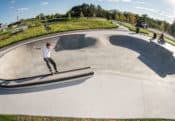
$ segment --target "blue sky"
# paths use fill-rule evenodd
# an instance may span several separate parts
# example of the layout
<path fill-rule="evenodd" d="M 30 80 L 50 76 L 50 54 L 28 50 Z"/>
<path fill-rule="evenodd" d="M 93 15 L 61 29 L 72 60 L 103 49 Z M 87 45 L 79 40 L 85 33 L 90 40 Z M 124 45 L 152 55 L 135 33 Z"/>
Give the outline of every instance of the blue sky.
<path fill-rule="evenodd" d="M 20 19 L 21 18 L 28 18 L 33 17 L 39 14 L 40 13 L 48 14 L 57 13 L 64 13 L 69 10 L 72 6 L 78 5 L 84 3 L 91 3 L 96 5 L 100 5 L 105 9 L 109 10 L 112 9 L 116 9 L 122 11 L 127 11 L 136 13 L 141 15 L 142 14 L 146 14 L 153 18 L 164 20 L 165 20 L 172 23 L 175 18 L 175 0 L 0 0 L 0 22 L 4 23 L 8 23 L 16 21 L 18 15 Z"/>

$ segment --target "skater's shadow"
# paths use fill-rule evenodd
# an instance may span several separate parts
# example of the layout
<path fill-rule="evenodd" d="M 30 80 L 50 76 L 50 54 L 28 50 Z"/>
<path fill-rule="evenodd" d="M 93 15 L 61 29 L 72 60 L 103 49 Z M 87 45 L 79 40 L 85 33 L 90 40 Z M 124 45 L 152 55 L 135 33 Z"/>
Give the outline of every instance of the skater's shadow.
<path fill-rule="evenodd" d="M 148 42 L 144 40 L 128 36 L 123 36 L 121 35 L 117 36 L 112 36 L 110 37 L 110 41 L 113 45 L 118 46 L 124 47 L 132 50 L 135 51 L 141 55 L 137 58 L 145 64 L 155 72 L 161 77 L 166 77 L 167 75 L 171 75 L 175 74 L 175 60 L 172 53 L 161 46 L 153 42 Z"/>

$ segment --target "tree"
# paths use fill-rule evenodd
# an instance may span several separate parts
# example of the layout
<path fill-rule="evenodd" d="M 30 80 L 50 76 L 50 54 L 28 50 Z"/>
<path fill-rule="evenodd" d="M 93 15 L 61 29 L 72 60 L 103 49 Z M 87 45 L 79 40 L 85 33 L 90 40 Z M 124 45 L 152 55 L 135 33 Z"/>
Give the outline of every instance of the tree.
<path fill-rule="evenodd" d="M 35 17 L 40 20 L 45 20 L 45 15 L 42 13 L 41 13 L 37 16 Z"/>
<path fill-rule="evenodd" d="M 115 20 L 120 21 L 120 15 L 117 13 L 115 16 Z"/>
<path fill-rule="evenodd" d="M 81 18 L 85 17 L 84 16 L 83 12 L 81 12 L 80 15 Z"/>
<path fill-rule="evenodd" d="M 112 19 L 112 15 L 108 13 L 106 17 L 108 19 L 106 20 L 111 20 Z"/>
<path fill-rule="evenodd" d="M 170 31 L 171 35 L 175 36 L 175 21 L 174 21 L 170 28 Z"/>
<path fill-rule="evenodd" d="M 92 4 L 85 4 L 84 2 L 84 4 L 72 7 L 69 11 L 68 13 L 69 13 L 69 17 L 67 18 L 71 19 L 71 17 L 101 17 L 109 19 L 114 19 L 119 21 L 128 22 L 132 24 L 136 24 L 135 23 L 142 25 L 143 24 L 148 26 L 152 28 L 158 29 L 163 31 L 171 33 L 175 33 L 173 28 L 175 25 L 175 24 L 171 25 L 168 23 L 164 21 L 162 21 L 148 17 L 146 14 L 142 15 L 143 16 L 138 15 L 128 12 L 122 12 L 115 10 L 106 10 L 104 9 L 99 5 L 96 6 Z M 67 15 L 63 17 L 67 17 L 68 15 L 68 14 L 66 14 Z"/>
<path fill-rule="evenodd" d="M 165 30 L 165 23 L 163 22 L 161 22 L 160 26 L 160 30 L 164 32 Z"/>
<path fill-rule="evenodd" d="M 126 21 L 127 20 L 125 16 L 121 13 L 119 14 L 120 18 L 121 21 Z"/>
<path fill-rule="evenodd" d="M 72 18 L 71 14 L 72 13 L 68 12 L 67 17 L 68 20 L 71 20 Z"/>
<path fill-rule="evenodd" d="M 131 24 L 135 24 L 137 20 L 136 16 L 134 15 L 129 15 L 129 21 Z"/>
<path fill-rule="evenodd" d="M 142 17 L 142 22 L 147 22 L 148 19 L 148 15 L 147 14 L 143 14 Z"/>
<path fill-rule="evenodd" d="M 169 32 L 169 31 L 171 27 L 171 25 L 165 21 L 164 22 L 164 30 L 165 32 Z"/>
<path fill-rule="evenodd" d="M 112 17 L 112 19 L 115 19 L 117 12 L 117 10 L 111 10 L 107 12 L 110 13 Z"/>
<path fill-rule="evenodd" d="M 97 6 L 90 4 L 91 5 L 87 4 L 84 3 L 84 4 L 76 6 L 75 6 L 72 8 L 71 8 L 69 12 L 70 12 L 73 17 L 80 17 L 81 13 L 82 12 L 85 18 L 86 17 L 94 17 L 95 14 L 95 17 L 102 17 L 106 18 L 109 17 L 109 13 L 111 17 L 111 15 L 110 12 L 103 9 L 102 9 L 100 5 Z"/>
<path fill-rule="evenodd" d="M 102 10 L 101 6 L 98 5 L 97 8 L 97 15 L 98 17 L 102 17 L 103 15 L 102 14 Z"/>
<path fill-rule="evenodd" d="M 96 6 L 92 4 L 91 4 L 89 8 L 89 16 L 94 17 L 96 17 L 96 11 L 97 13 Z"/>
<path fill-rule="evenodd" d="M 56 13 L 55 16 L 55 18 L 60 18 L 62 16 L 60 14 Z"/>
<path fill-rule="evenodd" d="M 96 17 L 96 13 L 94 12 L 92 17 Z"/>

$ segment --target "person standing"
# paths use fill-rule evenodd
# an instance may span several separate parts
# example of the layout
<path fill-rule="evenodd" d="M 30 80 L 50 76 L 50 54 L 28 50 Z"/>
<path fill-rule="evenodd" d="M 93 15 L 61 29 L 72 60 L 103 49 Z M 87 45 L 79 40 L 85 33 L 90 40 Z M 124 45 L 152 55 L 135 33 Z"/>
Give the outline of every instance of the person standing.
<path fill-rule="evenodd" d="M 152 40 L 153 38 L 153 40 L 157 38 L 157 33 L 154 32 L 153 36 Z"/>

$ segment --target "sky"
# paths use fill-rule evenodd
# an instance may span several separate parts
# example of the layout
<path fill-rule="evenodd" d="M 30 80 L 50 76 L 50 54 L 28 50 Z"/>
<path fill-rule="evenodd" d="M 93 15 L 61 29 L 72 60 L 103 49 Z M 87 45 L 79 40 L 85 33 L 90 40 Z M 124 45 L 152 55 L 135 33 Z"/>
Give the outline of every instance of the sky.
<path fill-rule="evenodd" d="M 116 9 L 120 11 L 124 11 L 136 13 L 142 15 L 142 14 L 146 14 L 151 17 L 156 19 L 165 20 L 170 23 L 174 22 L 175 16 L 175 0 L 0 0 L 0 23 L 9 23 L 14 22 L 18 19 L 17 18 L 18 15 L 20 19 L 25 18 L 30 18 L 40 14 L 41 13 L 47 14 L 60 13 L 65 13 L 72 7 L 76 5 L 79 5 L 83 3 L 91 3 L 95 5 L 101 5 L 102 7 L 103 8 L 107 10 Z"/>

